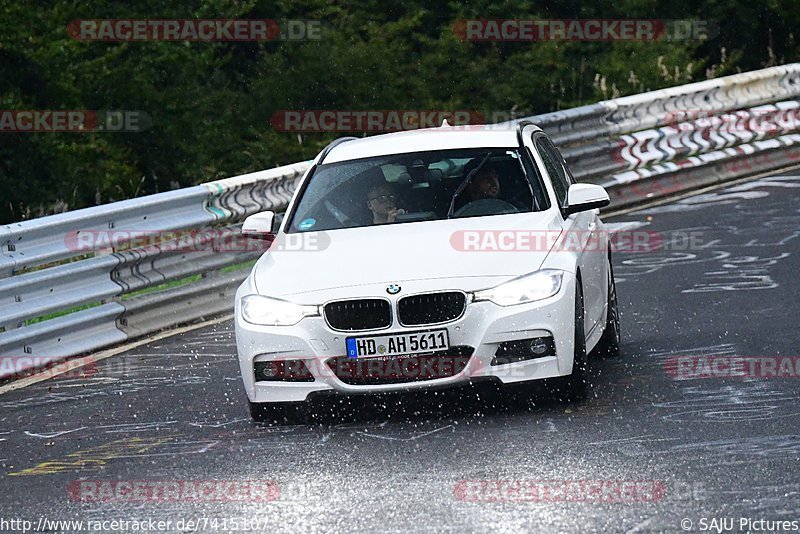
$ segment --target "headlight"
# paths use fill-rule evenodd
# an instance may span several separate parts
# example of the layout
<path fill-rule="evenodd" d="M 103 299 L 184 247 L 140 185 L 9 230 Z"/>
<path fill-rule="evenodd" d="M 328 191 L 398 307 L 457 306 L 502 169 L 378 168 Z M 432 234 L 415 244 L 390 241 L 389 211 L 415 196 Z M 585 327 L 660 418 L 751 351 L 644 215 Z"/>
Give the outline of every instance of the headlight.
<path fill-rule="evenodd" d="M 536 301 L 548 298 L 558 293 L 562 284 L 563 272 L 558 270 L 541 270 L 515 279 L 490 289 L 474 292 L 474 300 L 490 301 L 501 306 L 508 306 Z"/>
<path fill-rule="evenodd" d="M 250 323 L 269 326 L 289 326 L 297 324 L 303 317 L 318 315 L 319 311 L 318 306 L 301 305 L 285 301 L 257 295 L 251 295 L 241 298 L 241 312 L 244 320 Z"/>

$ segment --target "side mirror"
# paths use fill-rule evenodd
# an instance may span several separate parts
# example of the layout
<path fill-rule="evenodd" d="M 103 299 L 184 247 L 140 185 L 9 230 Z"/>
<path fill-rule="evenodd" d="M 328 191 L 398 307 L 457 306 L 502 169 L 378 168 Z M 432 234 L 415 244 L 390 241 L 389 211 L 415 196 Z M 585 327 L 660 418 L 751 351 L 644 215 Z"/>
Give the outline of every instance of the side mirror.
<path fill-rule="evenodd" d="M 250 237 L 268 239 L 272 239 L 277 232 L 280 225 L 280 220 L 273 211 L 266 211 L 251 215 L 245 219 L 242 228 L 241 233 Z"/>
<path fill-rule="evenodd" d="M 569 187 L 567 195 L 567 205 L 565 209 L 566 216 L 576 213 L 590 210 L 607 206 L 611 203 L 608 194 L 602 186 L 591 184 L 574 184 Z"/>

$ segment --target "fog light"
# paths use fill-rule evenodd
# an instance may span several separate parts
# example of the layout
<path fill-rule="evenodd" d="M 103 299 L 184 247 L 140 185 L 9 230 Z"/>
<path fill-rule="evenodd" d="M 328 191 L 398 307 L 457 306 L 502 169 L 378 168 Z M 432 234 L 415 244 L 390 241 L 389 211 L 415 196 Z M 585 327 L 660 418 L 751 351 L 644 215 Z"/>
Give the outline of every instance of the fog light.
<path fill-rule="evenodd" d="M 272 365 L 273 362 L 265 362 L 264 361 L 265 365 L 258 365 L 256 366 L 258 377 L 259 379 L 268 380 L 274 379 L 278 376 L 278 372 L 277 365 Z"/>
<path fill-rule="evenodd" d="M 500 344 L 490 365 L 501 365 L 556 355 L 555 346 L 552 336 L 545 336 L 514 341 L 504 342 Z"/>
<path fill-rule="evenodd" d="M 536 338 L 530 342 L 529 348 L 530 352 L 538 356 L 544 355 L 548 351 L 549 347 L 548 343 L 542 338 Z"/>
<path fill-rule="evenodd" d="M 302 382 L 312 382 L 315 380 L 304 360 L 296 359 L 291 360 L 280 360 L 257 362 L 254 363 L 254 374 L 256 382 L 271 381 Z"/>

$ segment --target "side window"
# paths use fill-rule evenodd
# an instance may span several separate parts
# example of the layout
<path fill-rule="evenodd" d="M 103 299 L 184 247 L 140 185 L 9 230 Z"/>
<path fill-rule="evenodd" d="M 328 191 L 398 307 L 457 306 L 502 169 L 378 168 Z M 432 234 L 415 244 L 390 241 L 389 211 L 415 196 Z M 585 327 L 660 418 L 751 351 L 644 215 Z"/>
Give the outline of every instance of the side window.
<path fill-rule="evenodd" d="M 567 167 L 566 166 L 565 159 L 558 149 L 555 146 L 550 139 L 544 138 L 544 141 L 546 145 L 556 157 L 559 167 L 562 171 L 568 184 L 571 185 L 577 183 Z"/>
<path fill-rule="evenodd" d="M 569 182 L 566 176 L 562 163 L 562 159 L 558 153 L 543 136 L 539 136 L 534 139 L 535 145 L 543 161 L 555 191 L 559 206 L 563 206 L 566 204 L 567 190 L 569 186 Z"/>

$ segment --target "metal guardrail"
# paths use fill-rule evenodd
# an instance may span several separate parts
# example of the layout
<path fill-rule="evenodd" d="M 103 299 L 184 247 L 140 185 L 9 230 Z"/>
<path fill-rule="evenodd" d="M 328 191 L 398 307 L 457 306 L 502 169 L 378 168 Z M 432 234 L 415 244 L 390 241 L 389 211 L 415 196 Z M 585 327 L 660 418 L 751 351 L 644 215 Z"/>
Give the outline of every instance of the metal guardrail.
<path fill-rule="evenodd" d="M 658 134 L 658 129 L 662 127 L 675 129 L 674 124 L 686 125 L 678 118 L 692 112 L 714 114 L 754 107 L 752 113 L 763 114 L 757 106 L 791 100 L 800 95 L 800 64 L 790 64 L 621 98 L 559 112 L 524 118 L 540 125 L 559 147 L 570 165 L 573 174 L 583 180 L 598 182 L 611 175 L 633 168 L 647 166 L 648 162 L 625 159 L 622 151 L 629 145 L 635 144 L 637 138 L 624 135 L 647 131 Z M 692 145 L 686 145 L 688 156 L 709 149 L 701 147 L 694 151 Z M 794 115 L 794 128 L 797 129 L 798 115 Z M 741 139 L 742 144 L 750 139 Z"/>
<path fill-rule="evenodd" d="M 225 250 L 225 240 L 238 234 L 238 223 L 254 212 L 283 209 L 310 162 L 303 162 L 178 190 L 8 225 L 0 226 L 0 379 L 52 361 L 86 353 L 183 323 L 229 311 L 236 288 L 249 272 L 249 263 L 261 254 L 259 250 Z M 791 64 L 607 101 L 567 110 L 524 118 L 540 125 L 559 147 L 579 180 L 603 184 L 609 191 L 614 209 L 659 197 L 800 163 L 799 103 L 793 100 L 800 94 L 800 64 Z M 128 233 L 133 230 L 141 233 L 181 231 L 174 237 L 144 246 Z M 680 113 L 695 111 L 723 114 L 720 122 L 700 118 L 680 120 Z M 187 236 L 202 243 L 204 231 L 210 235 L 207 246 L 182 248 L 178 242 Z M 724 129 L 734 110 L 743 126 L 732 133 Z M 110 247 L 108 241 L 96 240 L 97 235 L 112 236 L 117 229 L 123 236 Z"/>
<path fill-rule="evenodd" d="M 0 227 L 0 379 L 50 362 L 81 354 L 179 324 L 222 313 L 230 308 L 235 290 L 248 274 L 245 268 L 228 273 L 224 270 L 259 258 L 261 250 L 229 250 L 228 241 L 239 236 L 238 222 L 250 214 L 267 209 L 280 209 L 287 204 L 295 184 L 310 164 L 303 162 L 184 189 L 27 221 Z M 137 247 L 137 240 L 174 232 L 176 237 Z M 121 237 L 111 242 L 117 233 Z M 188 278 L 191 283 L 180 284 Z"/>
<path fill-rule="evenodd" d="M 74 236 L 76 241 L 80 236 L 80 232 L 129 228 L 144 231 L 161 231 L 208 225 L 215 220 L 213 214 L 201 209 L 209 194 L 208 189 L 202 185 L 189 188 L 105 205 L 16 223 L 7 227 L 8 233 L 2 243 L 2 255 L 6 260 L 0 274 L 4 276 L 50 262 L 62 260 L 76 256 L 74 247 L 70 247 L 70 238 Z"/>
<path fill-rule="evenodd" d="M 745 108 L 792 98 L 796 96 L 800 82 L 800 64 L 788 64 L 659 90 L 615 99 L 567 110 L 524 118 L 539 124 L 558 145 L 585 144 L 590 141 L 665 125 L 671 118 L 670 113 L 697 110 L 720 112 Z"/>

